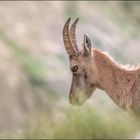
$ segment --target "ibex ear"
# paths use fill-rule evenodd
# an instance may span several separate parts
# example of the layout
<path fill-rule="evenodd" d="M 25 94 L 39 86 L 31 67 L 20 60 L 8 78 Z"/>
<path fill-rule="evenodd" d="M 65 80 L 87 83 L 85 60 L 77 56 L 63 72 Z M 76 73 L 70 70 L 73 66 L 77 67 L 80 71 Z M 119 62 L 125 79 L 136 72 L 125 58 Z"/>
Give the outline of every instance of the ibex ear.
<path fill-rule="evenodd" d="M 84 49 L 84 54 L 87 55 L 91 54 L 91 50 L 92 46 L 90 38 L 88 35 L 84 35 L 83 47 Z"/>

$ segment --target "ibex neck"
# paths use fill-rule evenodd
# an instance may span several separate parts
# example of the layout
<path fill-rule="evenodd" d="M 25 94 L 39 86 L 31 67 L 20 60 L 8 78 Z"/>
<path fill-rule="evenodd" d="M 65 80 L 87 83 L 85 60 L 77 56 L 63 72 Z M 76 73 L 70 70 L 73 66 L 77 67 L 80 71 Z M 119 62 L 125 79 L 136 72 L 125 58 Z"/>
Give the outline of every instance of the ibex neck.
<path fill-rule="evenodd" d="M 125 107 L 126 107 L 126 104 L 131 104 L 131 101 L 127 101 L 129 100 L 127 97 L 131 98 L 130 97 L 130 91 L 132 87 L 137 75 L 136 74 L 136 70 L 132 71 L 127 70 L 118 66 L 116 62 L 110 57 L 108 55 L 97 50 L 94 50 L 94 58 L 96 66 L 98 71 L 99 79 L 98 83 L 99 87 L 100 88 L 106 91 L 110 97 L 114 100 L 114 102 L 120 106 Z"/>

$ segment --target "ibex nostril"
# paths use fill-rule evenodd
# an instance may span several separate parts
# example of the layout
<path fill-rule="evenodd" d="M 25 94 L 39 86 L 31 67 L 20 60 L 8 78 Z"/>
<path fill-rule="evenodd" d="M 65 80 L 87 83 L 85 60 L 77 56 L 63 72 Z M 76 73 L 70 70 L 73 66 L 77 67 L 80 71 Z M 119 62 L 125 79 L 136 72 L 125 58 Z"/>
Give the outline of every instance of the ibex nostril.
<path fill-rule="evenodd" d="M 74 66 L 71 68 L 72 72 L 76 72 L 78 70 L 78 66 Z"/>

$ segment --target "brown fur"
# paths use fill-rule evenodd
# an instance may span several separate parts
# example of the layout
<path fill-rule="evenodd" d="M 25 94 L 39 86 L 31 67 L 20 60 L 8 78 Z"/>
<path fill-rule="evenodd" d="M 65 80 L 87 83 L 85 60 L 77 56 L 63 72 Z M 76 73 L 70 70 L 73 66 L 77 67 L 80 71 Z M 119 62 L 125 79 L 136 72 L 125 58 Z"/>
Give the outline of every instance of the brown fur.
<path fill-rule="evenodd" d="M 107 93 L 116 104 L 124 108 L 138 112 L 140 112 L 140 68 L 137 68 L 133 70 L 130 70 L 123 68 L 120 66 L 118 64 L 105 54 L 101 52 L 98 50 L 94 49 L 93 52 L 94 56 L 93 61 L 95 61 L 95 64 L 97 69 L 96 73 L 97 72 L 99 76 L 99 78 L 97 81 L 97 87 L 102 89 L 107 92 Z"/>

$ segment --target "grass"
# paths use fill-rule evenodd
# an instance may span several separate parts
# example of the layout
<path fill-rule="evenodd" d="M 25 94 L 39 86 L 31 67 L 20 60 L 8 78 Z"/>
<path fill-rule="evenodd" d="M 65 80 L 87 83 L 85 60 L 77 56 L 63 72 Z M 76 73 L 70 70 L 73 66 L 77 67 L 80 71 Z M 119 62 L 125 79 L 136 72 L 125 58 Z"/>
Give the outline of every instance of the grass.
<path fill-rule="evenodd" d="M 139 129 L 139 127 L 134 119 L 132 119 L 129 115 L 123 114 L 118 114 L 121 112 L 115 112 L 110 114 L 106 112 L 102 111 L 98 111 L 93 107 L 92 107 L 88 105 L 86 107 L 82 108 L 76 108 L 78 109 L 68 107 L 64 109 L 58 109 L 53 116 L 49 116 L 48 114 L 44 114 L 40 115 L 39 116 L 35 122 L 35 124 L 28 128 L 26 132 L 21 136 L 24 138 L 33 138 L 31 139 L 38 138 L 42 138 L 63 139 L 67 138 L 72 139 L 79 138 L 77 139 L 85 138 L 83 139 L 96 138 L 107 138 L 105 139 L 112 138 L 134 138 Z"/>

